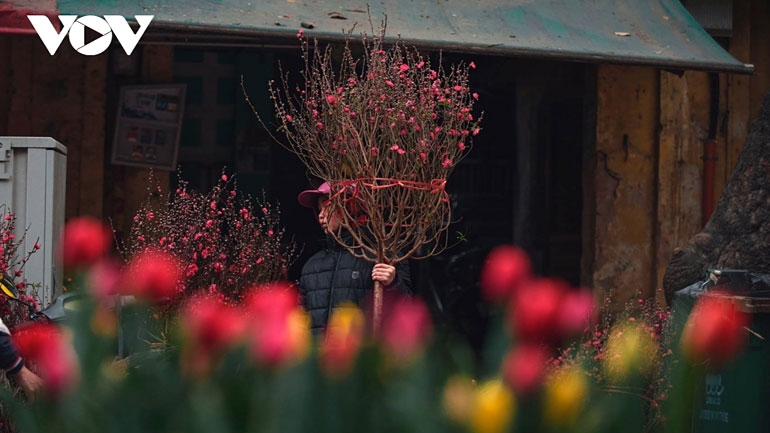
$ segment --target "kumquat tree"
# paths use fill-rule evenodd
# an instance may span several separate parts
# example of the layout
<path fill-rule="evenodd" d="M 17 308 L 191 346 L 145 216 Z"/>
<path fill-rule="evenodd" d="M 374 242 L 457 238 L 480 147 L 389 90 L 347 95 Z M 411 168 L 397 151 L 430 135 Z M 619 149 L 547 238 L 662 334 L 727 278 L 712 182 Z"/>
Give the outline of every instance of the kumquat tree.
<path fill-rule="evenodd" d="M 451 221 L 449 196 L 445 189 L 448 176 L 471 148 L 472 140 L 479 132 L 481 117 L 474 114 L 474 104 L 479 96 L 469 88 L 469 70 L 476 67 L 473 62 L 444 67 L 439 56 L 437 66 L 415 49 L 407 47 L 399 40 L 386 47 L 384 24 L 379 33 L 373 36 L 362 35 L 363 55 L 355 57 L 349 39 L 342 48 L 341 59 L 337 61 L 331 46 L 321 48 L 316 40 L 311 46 L 301 30 L 297 35 L 301 42 L 305 68 L 303 72 L 304 85 L 292 87 L 288 75 L 282 74 L 281 82 L 270 82 L 270 95 L 275 107 L 278 129 L 286 136 L 286 141 L 277 140 L 301 159 L 310 174 L 331 183 L 330 205 L 340 216 L 342 227 L 351 233 L 353 241 L 344 246 L 355 256 L 374 262 L 397 264 L 410 258 L 425 258 L 441 252 L 448 245 L 447 228 Z M 377 283 L 374 295 L 375 328 L 381 311 L 382 287 Z M 344 243 L 338 234 L 333 234 L 338 242 Z"/>

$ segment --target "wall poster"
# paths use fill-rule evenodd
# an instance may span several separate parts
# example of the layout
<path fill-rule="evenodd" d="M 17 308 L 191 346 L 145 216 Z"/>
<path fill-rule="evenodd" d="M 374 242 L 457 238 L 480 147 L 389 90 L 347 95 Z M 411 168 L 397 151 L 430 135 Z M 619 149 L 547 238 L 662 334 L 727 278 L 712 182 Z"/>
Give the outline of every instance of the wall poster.
<path fill-rule="evenodd" d="M 134 85 L 121 87 L 111 160 L 112 164 L 146 167 L 172 171 L 176 169 L 180 134 L 183 117 L 186 85 L 182 84 L 166 84 L 162 85 Z"/>

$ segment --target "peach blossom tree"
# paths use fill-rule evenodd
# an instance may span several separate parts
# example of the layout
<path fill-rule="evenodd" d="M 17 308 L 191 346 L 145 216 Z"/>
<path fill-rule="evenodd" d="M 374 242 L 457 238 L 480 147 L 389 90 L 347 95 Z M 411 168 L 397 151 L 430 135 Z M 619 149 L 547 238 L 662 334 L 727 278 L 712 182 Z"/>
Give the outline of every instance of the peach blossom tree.
<path fill-rule="evenodd" d="M 305 67 L 302 73 L 303 85 L 292 85 L 287 74 L 283 74 L 279 82 L 270 81 L 270 94 L 275 107 L 277 128 L 286 138 L 281 144 L 298 156 L 312 175 L 332 184 L 331 205 L 341 217 L 342 227 L 349 231 L 353 240 L 344 245 L 353 255 L 373 262 L 397 264 L 411 258 L 424 258 L 440 253 L 448 245 L 447 228 L 451 221 L 449 196 L 445 188 L 448 177 L 471 148 L 473 137 L 479 133 L 481 116 L 473 113 L 478 96 L 469 87 L 469 70 L 475 68 L 473 61 L 444 67 L 440 54 L 435 64 L 426 56 L 397 40 L 386 47 L 384 26 L 375 36 L 362 36 L 362 55 L 356 56 L 349 40 L 342 46 L 339 61 L 332 45 L 322 49 L 316 40 L 311 45 L 300 30 L 299 35 Z M 375 284 L 375 317 L 379 316 L 382 288 Z M 333 234 L 339 243 L 344 243 L 338 234 Z"/>

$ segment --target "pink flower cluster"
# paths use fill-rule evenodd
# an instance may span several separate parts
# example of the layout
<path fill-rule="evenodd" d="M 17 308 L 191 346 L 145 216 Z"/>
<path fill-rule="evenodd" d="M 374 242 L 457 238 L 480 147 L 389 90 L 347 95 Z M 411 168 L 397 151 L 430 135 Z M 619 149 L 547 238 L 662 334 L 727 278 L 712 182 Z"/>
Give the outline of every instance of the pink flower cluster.
<path fill-rule="evenodd" d="M 0 205 L 0 253 L 0 272 L 11 278 L 14 282 L 20 298 L 37 309 L 38 301 L 35 297 L 34 290 L 24 276 L 24 267 L 30 256 L 40 249 L 40 245 L 36 241 L 30 250 L 22 254 L 27 235 L 26 229 L 21 236 L 17 236 L 16 215 L 4 205 Z M 0 296 L 0 316 L 6 325 L 12 328 L 26 320 L 29 314 L 29 310 L 21 304 L 13 301 L 4 296 Z"/>
<path fill-rule="evenodd" d="M 356 59 L 346 43 L 339 61 L 330 48 L 320 49 L 317 42 L 313 50 L 309 50 L 307 41 L 300 35 L 306 67 L 303 87 L 291 85 L 287 76 L 279 85 L 271 81 L 271 98 L 274 102 L 280 130 L 287 136 L 289 146 L 309 167 L 348 162 L 348 178 L 371 177 L 389 177 L 388 172 L 397 171 L 418 173 L 426 167 L 434 168 L 433 177 L 445 177 L 467 152 L 475 135 L 480 131 L 480 117 L 474 113 L 474 105 L 479 96 L 469 88 L 468 72 L 476 65 L 463 63 L 444 69 L 440 57 L 436 66 L 414 49 L 405 48 L 399 40 L 387 50 L 383 46 L 384 32 L 370 39 L 364 37 L 364 55 Z"/>
<path fill-rule="evenodd" d="M 284 230 L 279 226 L 280 212 L 267 202 L 255 206 L 250 199 L 238 191 L 235 179 L 223 173 L 216 185 L 207 193 L 190 190 L 187 183 L 180 179 L 179 186 L 162 208 L 147 204 L 134 217 L 129 236 L 124 241 L 122 250 L 126 257 L 134 257 L 151 251 L 164 252 L 174 257 L 174 267 L 179 266 L 183 277 L 173 293 L 168 294 L 173 300 L 169 307 L 174 308 L 187 297 L 199 292 L 206 292 L 237 303 L 242 301 L 245 289 L 253 285 L 281 279 L 294 257 L 294 245 L 283 238 Z"/>

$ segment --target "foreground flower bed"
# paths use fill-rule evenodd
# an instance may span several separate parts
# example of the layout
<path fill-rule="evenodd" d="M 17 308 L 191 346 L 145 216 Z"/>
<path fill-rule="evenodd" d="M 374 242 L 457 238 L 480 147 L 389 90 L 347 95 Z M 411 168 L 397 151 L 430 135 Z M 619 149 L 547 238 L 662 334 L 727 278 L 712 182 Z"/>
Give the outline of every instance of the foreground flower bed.
<path fill-rule="evenodd" d="M 25 432 L 333 432 L 358 431 L 473 432 L 480 433 L 550 431 L 601 432 L 683 431 L 690 416 L 691 396 L 674 391 L 692 385 L 692 359 L 701 369 L 713 360 L 724 366 L 740 348 L 746 317 L 725 297 L 707 297 L 697 305 L 683 333 L 686 358 L 679 357 L 679 336 L 666 330 L 669 318 L 660 310 L 628 307 L 626 314 L 609 321 L 599 316 L 593 295 L 587 289 L 573 288 L 561 281 L 532 275 L 526 254 L 516 247 L 504 246 L 492 251 L 480 276 L 485 298 L 498 307 L 481 363 L 475 362 L 465 344 L 433 329 L 427 308 L 418 298 L 387 299 L 381 332 L 372 336 L 367 317 L 354 305 L 336 308 L 325 336 L 312 339 L 306 313 L 298 306 L 296 289 L 287 283 L 258 284 L 245 289 L 237 302 L 204 289 L 187 295 L 170 314 L 166 305 L 186 278 L 181 265 L 166 251 L 151 249 L 153 256 L 130 262 L 114 279 L 117 293 L 131 293 L 138 300 L 116 311 L 105 306 L 115 295 L 96 286 L 94 278 L 81 280 L 89 293 L 66 329 L 47 324 L 26 327 L 15 335 L 19 346 L 46 383 L 46 392 L 31 404 L 19 400 L 6 387 L 3 400 L 17 430 Z M 115 359 L 118 323 L 123 330 L 136 329 L 132 353 L 125 359 Z M 104 251 L 91 252 L 86 269 L 96 270 Z"/>

